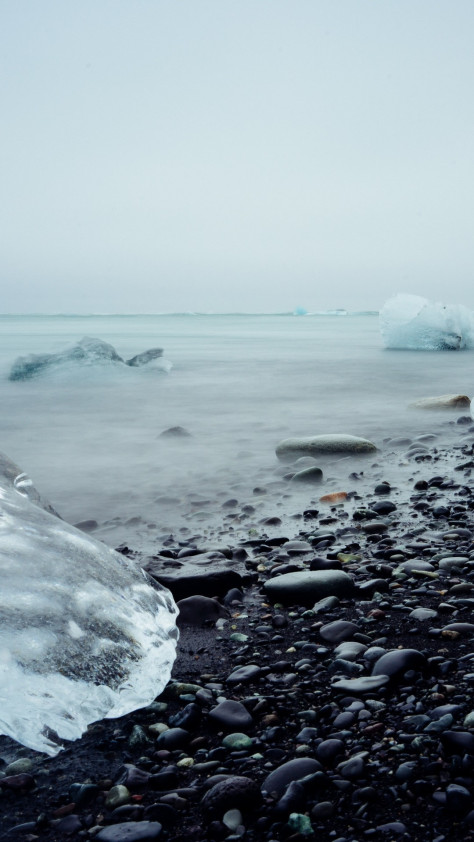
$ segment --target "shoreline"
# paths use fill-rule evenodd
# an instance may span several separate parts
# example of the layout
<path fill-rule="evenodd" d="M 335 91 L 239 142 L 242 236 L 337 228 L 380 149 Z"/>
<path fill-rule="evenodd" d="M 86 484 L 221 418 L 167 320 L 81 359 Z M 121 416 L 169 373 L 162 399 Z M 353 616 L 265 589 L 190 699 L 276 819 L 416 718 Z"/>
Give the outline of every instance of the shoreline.
<path fill-rule="evenodd" d="M 382 489 L 384 477 L 374 480 L 372 489 L 350 492 L 348 502 L 297 513 L 292 533 L 278 524 L 260 525 L 261 533 L 230 546 L 231 563 L 247 575 L 228 596 L 216 624 L 182 626 L 171 683 L 155 704 L 116 720 L 104 720 L 91 726 L 83 737 L 50 760 L 0 737 L 0 756 L 21 762 L 14 767 L 0 766 L 1 838 L 51 842 L 65 838 L 119 840 L 161 839 L 167 842 L 237 839 L 262 840 L 312 839 L 312 834 L 342 842 L 374 837 L 392 839 L 474 839 L 474 624 L 474 532 L 471 483 L 474 427 L 469 421 L 459 425 L 460 441 L 449 452 L 435 439 L 413 456 L 414 475 L 402 486 Z M 267 580 L 294 570 L 342 570 L 355 581 L 355 595 L 321 605 L 317 611 L 296 601 L 277 608 L 261 589 Z M 390 650 L 399 650 L 393 674 L 376 689 L 362 690 L 349 682 L 370 676 L 377 660 Z M 183 539 L 162 547 L 171 559 L 193 541 Z M 261 789 L 270 774 L 290 761 L 294 766 L 282 770 L 273 790 Z M 235 702 L 219 721 L 213 711 L 225 700 Z M 380 456 L 377 475 L 385 469 Z"/>

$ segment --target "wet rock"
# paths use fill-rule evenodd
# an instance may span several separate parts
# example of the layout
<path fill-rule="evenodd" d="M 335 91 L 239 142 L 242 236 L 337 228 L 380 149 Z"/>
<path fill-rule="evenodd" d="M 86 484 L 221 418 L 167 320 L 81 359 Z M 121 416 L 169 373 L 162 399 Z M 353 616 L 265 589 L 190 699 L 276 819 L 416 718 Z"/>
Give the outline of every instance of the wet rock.
<path fill-rule="evenodd" d="M 310 467 L 296 473 L 292 476 L 291 481 L 292 483 L 309 484 L 317 484 L 323 482 L 323 472 L 320 468 L 316 467 Z"/>
<path fill-rule="evenodd" d="M 173 438 L 178 439 L 183 438 L 187 438 L 191 437 L 191 433 L 187 430 L 181 426 L 174 426 L 166 429 L 160 433 L 160 437 Z"/>
<path fill-rule="evenodd" d="M 261 673 L 261 667 L 255 664 L 252 664 L 240 667 L 233 671 L 226 679 L 226 683 L 231 685 L 250 682 L 258 678 Z"/>
<path fill-rule="evenodd" d="M 95 837 L 100 842 L 153 842 L 160 837 L 162 830 L 161 824 L 157 822 L 146 821 L 132 822 L 121 823 L 108 826 L 99 831 Z"/>
<path fill-rule="evenodd" d="M 332 644 L 337 644 L 352 639 L 360 630 L 359 626 L 353 622 L 342 620 L 336 620 L 322 626 L 319 631 L 320 635 L 325 642 Z"/>
<path fill-rule="evenodd" d="M 209 713 L 209 720 L 217 727 L 227 731 L 244 731 L 253 726 L 254 721 L 252 716 L 244 705 L 240 702 L 232 700 L 226 700 L 213 707 Z"/>
<path fill-rule="evenodd" d="M 301 780 L 307 776 L 321 770 L 321 765 L 317 760 L 307 757 L 303 757 L 288 761 L 271 772 L 265 779 L 261 787 L 262 791 L 271 794 L 275 793 L 277 797 L 281 797 L 289 784 L 293 781 L 297 781 Z"/>
<path fill-rule="evenodd" d="M 393 679 L 400 678 L 409 670 L 418 670 L 423 668 L 426 664 L 426 659 L 422 653 L 414 649 L 397 649 L 389 651 L 380 657 L 375 663 L 372 670 L 372 677 L 385 675 Z"/>
<path fill-rule="evenodd" d="M 327 596 L 345 597 L 353 595 L 355 591 L 353 580 L 347 573 L 337 570 L 318 570 L 289 573 L 273 578 L 264 584 L 264 589 L 268 598 L 273 601 L 290 604 L 312 605 L 315 601 Z"/>
<path fill-rule="evenodd" d="M 181 626 L 185 625 L 198 626 L 215 622 L 220 618 L 225 618 L 229 616 L 228 611 L 215 599 L 200 595 L 195 595 L 178 601 L 177 606 L 180 612 L 177 619 L 177 625 Z"/>
<path fill-rule="evenodd" d="M 376 446 L 371 442 L 365 439 L 350 435 L 340 434 L 329 434 L 327 435 L 320 435 L 311 437 L 291 438 L 281 441 L 277 446 L 276 451 L 277 457 L 283 461 L 289 461 L 303 455 L 315 456 L 323 454 L 332 454 L 336 453 L 355 454 L 368 453 L 376 451 Z"/>
<path fill-rule="evenodd" d="M 244 776 L 232 776 L 215 784 L 212 788 L 207 791 L 201 801 L 202 808 L 205 813 L 212 816 L 221 816 L 231 809 L 238 809 L 245 813 L 253 810 L 259 804 L 261 797 L 257 784 L 249 778 Z"/>
<path fill-rule="evenodd" d="M 390 679 L 387 675 L 363 676 L 359 678 L 349 679 L 342 679 L 334 681 L 330 687 L 339 692 L 345 692 L 349 694 L 358 695 L 376 691 L 387 685 Z"/>

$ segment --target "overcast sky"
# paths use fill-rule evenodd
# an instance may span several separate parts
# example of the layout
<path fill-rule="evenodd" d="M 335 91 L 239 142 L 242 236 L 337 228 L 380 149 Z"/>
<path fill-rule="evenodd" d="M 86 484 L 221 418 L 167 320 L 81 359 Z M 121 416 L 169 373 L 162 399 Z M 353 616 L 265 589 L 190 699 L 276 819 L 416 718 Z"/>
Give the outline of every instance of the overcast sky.
<path fill-rule="evenodd" d="M 329 308 L 378 309 L 391 294 L 402 290 L 474 308 L 474 49 L 474 2 L 468 0 L 139 0 L 0 0 L 1 133 L 0 276 L 1 312 L 59 312 L 280 311 Z"/>

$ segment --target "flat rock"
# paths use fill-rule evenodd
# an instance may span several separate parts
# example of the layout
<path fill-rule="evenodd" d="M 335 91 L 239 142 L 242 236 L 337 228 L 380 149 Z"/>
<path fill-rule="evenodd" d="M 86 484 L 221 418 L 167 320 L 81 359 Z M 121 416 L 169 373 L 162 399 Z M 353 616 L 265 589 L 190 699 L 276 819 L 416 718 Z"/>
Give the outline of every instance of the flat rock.
<path fill-rule="evenodd" d="M 352 579 L 347 573 L 337 570 L 318 570 L 287 573 L 268 580 L 264 585 L 264 589 L 268 598 L 274 601 L 289 604 L 313 605 L 317 601 L 327 596 L 350 597 L 355 593 L 355 587 Z"/>
<path fill-rule="evenodd" d="M 390 680 L 387 675 L 379 675 L 375 676 L 371 675 L 352 679 L 341 679 L 334 682 L 331 686 L 331 688 L 339 692 L 346 692 L 349 694 L 357 695 L 375 691 L 386 685 Z"/>
<path fill-rule="evenodd" d="M 152 842 L 160 837 L 163 828 L 159 822 L 145 821 L 132 821 L 112 825 L 105 827 L 96 834 L 95 838 L 103 842 Z"/>
<path fill-rule="evenodd" d="M 174 597 L 179 600 L 198 595 L 210 597 L 215 596 L 223 596 L 233 587 L 241 588 L 246 572 L 244 565 L 233 559 L 229 559 L 220 552 L 208 552 L 178 559 L 171 559 L 160 556 L 147 558 L 143 566 L 147 573 L 170 590 Z"/>
<path fill-rule="evenodd" d="M 283 461 L 291 461 L 301 456 L 312 456 L 328 454 L 358 454 L 374 452 L 377 448 L 372 442 L 366 439 L 346 434 L 329 434 L 306 437 L 290 438 L 281 441 L 276 448 L 276 456 Z"/>

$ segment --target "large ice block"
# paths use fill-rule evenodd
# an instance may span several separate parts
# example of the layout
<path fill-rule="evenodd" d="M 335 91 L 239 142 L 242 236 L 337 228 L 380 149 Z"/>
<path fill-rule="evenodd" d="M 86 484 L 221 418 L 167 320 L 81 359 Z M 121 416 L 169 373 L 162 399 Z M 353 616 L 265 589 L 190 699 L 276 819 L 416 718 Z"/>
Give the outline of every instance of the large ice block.
<path fill-rule="evenodd" d="M 177 633 L 176 624 L 177 608 L 169 591 L 158 587 L 130 560 L 66 523 L 50 511 L 26 476 L 7 457 L 0 455 L 0 732 L 32 748 L 53 755 L 60 749 L 62 741 L 78 739 L 89 723 L 105 717 L 117 717 L 150 703 L 168 682 L 176 652 Z"/>

